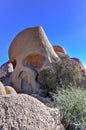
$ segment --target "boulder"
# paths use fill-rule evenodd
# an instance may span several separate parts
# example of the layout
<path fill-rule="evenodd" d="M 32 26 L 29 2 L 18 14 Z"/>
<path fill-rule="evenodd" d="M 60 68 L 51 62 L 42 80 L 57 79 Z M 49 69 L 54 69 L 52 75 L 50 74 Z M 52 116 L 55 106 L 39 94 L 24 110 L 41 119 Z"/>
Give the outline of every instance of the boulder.
<path fill-rule="evenodd" d="M 37 80 L 37 76 L 41 68 L 48 65 L 55 60 L 59 61 L 59 58 L 54 51 L 53 48 L 48 40 L 48 39 L 42 27 L 32 27 L 34 28 L 30 28 L 26 29 L 18 34 L 14 39 L 11 44 L 9 48 L 9 58 L 10 62 L 12 62 L 15 67 L 14 72 L 12 74 L 11 81 L 12 85 L 15 89 L 17 92 L 22 93 L 22 92 L 25 93 L 30 94 L 34 93 L 38 93 L 40 86 L 39 82 Z"/>
<path fill-rule="evenodd" d="M 2 82 L 0 82 L 0 95 L 13 94 L 17 94 L 15 90 L 13 90 L 15 89 L 10 86 L 4 86 Z"/>
<path fill-rule="evenodd" d="M 4 85 L 3 86 L 2 82 L 0 82 L 0 95 L 5 95 L 6 93 Z"/>
<path fill-rule="evenodd" d="M 2 65 L 1 65 L 0 69 L 5 72 L 8 73 L 13 72 L 13 67 L 12 63 L 10 63 L 9 61 L 7 62 Z"/>
<path fill-rule="evenodd" d="M 3 82 L 4 85 L 10 85 L 10 78 L 13 71 L 13 67 L 12 63 L 10 63 L 9 61 L 7 62 L 2 65 L 1 64 L 0 71 L 0 81 Z"/>
<path fill-rule="evenodd" d="M 13 90 L 15 89 L 10 86 L 5 86 L 6 95 L 7 94 L 17 94 L 15 90 Z"/>
<path fill-rule="evenodd" d="M 56 53 L 56 54 L 61 53 L 67 54 L 66 53 L 66 52 L 64 48 L 60 46 L 53 46 L 54 50 Z"/>
<path fill-rule="evenodd" d="M 0 66 L 0 82 L 2 78 L 6 76 L 6 72 L 4 72 L 1 68 Z"/>
<path fill-rule="evenodd" d="M 61 123 L 60 120 L 60 114 L 58 109 L 50 108 L 47 107 L 42 103 L 36 99 L 28 95 L 24 94 L 18 94 L 17 96 L 15 95 L 10 95 L 0 96 L 0 130 L 64 130 L 64 128 Z"/>

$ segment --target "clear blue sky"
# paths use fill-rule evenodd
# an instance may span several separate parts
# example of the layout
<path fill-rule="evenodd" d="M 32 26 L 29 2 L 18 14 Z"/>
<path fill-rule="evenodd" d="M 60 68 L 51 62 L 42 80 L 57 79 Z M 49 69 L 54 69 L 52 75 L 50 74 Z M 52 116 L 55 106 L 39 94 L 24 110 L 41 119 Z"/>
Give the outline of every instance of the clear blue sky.
<path fill-rule="evenodd" d="M 0 0 L 0 65 L 8 61 L 8 49 L 11 42 L 17 33 L 26 28 L 34 26 L 41 25 L 44 29 L 52 45 L 59 45 L 64 47 L 67 52 L 71 57 L 75 57 L 80 58 L 84 65 L 86 66 L 86 0 Z"/>

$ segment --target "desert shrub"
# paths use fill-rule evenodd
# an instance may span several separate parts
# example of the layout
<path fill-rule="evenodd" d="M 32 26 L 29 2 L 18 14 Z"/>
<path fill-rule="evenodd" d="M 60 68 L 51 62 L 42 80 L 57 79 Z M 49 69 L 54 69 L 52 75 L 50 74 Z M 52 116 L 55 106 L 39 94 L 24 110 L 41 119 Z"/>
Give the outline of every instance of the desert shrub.
<path fill-rule="evenodd" d="M 68 85 L 72 84 L 72 86 L 74 85 L 78 85 L 76 86 L 80 85 L 81 80 L 83 79 L 79 65 L 70 59 L 68 58 L 65 59 L 58 63 L 59 62 L 55 62 L 51 63 L 51 65 L 42 69 L 39 73 L 38 79 L 42 85 L 49 89 L 54 90 L 54 92 L 56 88 L 61 88 L 65 87 L 64 88 L 68 87 Z"/>
<path fill-rule="evenodd" d="M 48 67 L 43 68 L 40 72 L 38 78 L 38 79 L 42 84 L 45 88 L 50 88 L 51 90 L 53 85 L 54 90 L 58 84 L 57 79 L 56 73 L 54 69 L 53 68 L 48 66 Z"/>
<path fill-rule="evenodd" d="M 64 90 L 64 89 L 60 91 L 57 90 L 57 92 L 52 94 L 53 98 L 53 102 L 51 103 L 53 107 L 59 107 L 59 108 L 61 112 L 61 120 L 63 125 L 65 126 L 66 130 L 81 130 L 85 128 L 86 128 L 86 91 L 80 89 L 72 88 L 71 90 L 69 89 Z"/>
<path fill-rule="evenodd" d="M 79 65 L 74 61 L 72 60 L 67 56 L 61 55 L 61 62 L 55 62 L 51 63 L 51 65 L 40 70 L 38 77 L 39 82 L 43 85 L 43 88 L 46 88 L 48 92 L 52 98 L 51 98 L 53 102 L 47 105 L 55 107 L 59 107 L 59 108 L 61 112 L 61 120 L 64 125 L 66 129 L 67 130 L 81 130 L 86 127 L 86 93 L 83 89 L 82 91 L 81 82 L 83 80 L 83 76 Z"/>
<path fill-rule="evenodd" d="M 52 63 L 53 69 L 55 69 L 57 77 L 58 81 L 59 79 L 60 85 L 66 86 L 64 87 L 68 86 L 68 84 L 76 85 L 80 85 L 79 84 L 83 78 L 81 73 L 80 66 L 75 62 L 68 58 L 64 58 L 61 63 L 57 64 L 58 63 Z"/>

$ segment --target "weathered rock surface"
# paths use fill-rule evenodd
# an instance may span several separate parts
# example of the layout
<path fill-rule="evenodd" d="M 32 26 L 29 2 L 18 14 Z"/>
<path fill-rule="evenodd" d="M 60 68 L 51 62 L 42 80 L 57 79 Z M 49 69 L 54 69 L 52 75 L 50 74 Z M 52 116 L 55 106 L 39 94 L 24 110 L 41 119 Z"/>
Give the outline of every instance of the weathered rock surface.
<path fill-rule="evenodd" d="M 0 95 L 5 95 L 6 93 L 4 85 L 3 86 L 2 82 L 0 82 Z"/>
<path fill-rule="evenodd" d="M 1 82 L 1 78 L 6 76 L 6 72 L 2 71 L 1 66 L 0 68 L 0 80 Z"/>
<path fill-rule="evenodd" d="M 38 82 L 37 81 L 37 75 L 41 68 L 48 65 L 54 60 L 60 61 L 58 56 L 53 49 L 53 48 L 48 40 L 48 39 L 45 33 L 42 28 L 43 27 L 33 27 L 35 28 L 30 28 L 26 29 L 18 34 L 14 39 L 11 44 L 9 48 L 9 56 L 10 62 L 12 62 L 13 63 L 15 67 L 14 71 L 12 75 L 11 81 L 12 85 L 15 89 L 17 92 L 21 92 L 30 94 L 34 93 L 38 93 L 40 86 Z"/>
<path fill-rule="evenodd" d="M 59 52 L 62 53 L 66 54 L 66 52 L 64 48 L 60 46 L 56 45 L 58 46 L 53 46 L 54 50 L 56 53 L 57 55 Z"/>
<path fill-rule="evenodd" d="M 10 85 L 10 78 L 13 71 L 13 67 L 12 63 L 8 62 L 4 63 L 0 68 L 0 81 L 2 81 L 4 85 Z"/>
<path fill-rule="evenodd" d="M 59 110 L 57 109 L 52 109 L 47 107 L 39 101 L 36 99 L 30 96 L 23 94 L 19 94 L 18 96 L 12 95 L 8 96 L 10 95 L 4 96 L 0 96 L 0 130 L 64 130 L 64 129 L 60 122 L 60 117 Z"/>
<path fill-rule="evenodd" d="M 10 86 L 4 86 L 2 82 L 0 82 L 0 95 L 13 94 L 17 94 L 15 90 L 13 90 L 15 89 Z"/>
<path fill-rule="evenodd" d="M 10 86 L 4 86 L 5 88 L 6 94 L 13 94 L 11 95 L 16 94 L 17 94 L 15 90 L 13 90 L 15 89 Z"/>
<path fill-rule="evenodd" d="M 7 73 L 13 72 L 13 67 L 12 63 L 10 63 L 9 61 L 7 62 L 2 65 L 1 65 L 0 69 L 1 67 L 1 70 Z"/>

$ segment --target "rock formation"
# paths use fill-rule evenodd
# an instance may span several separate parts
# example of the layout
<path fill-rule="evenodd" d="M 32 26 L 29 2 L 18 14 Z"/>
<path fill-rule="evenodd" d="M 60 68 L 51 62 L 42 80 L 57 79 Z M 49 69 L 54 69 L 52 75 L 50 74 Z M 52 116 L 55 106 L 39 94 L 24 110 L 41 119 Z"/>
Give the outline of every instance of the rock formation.
<path fill-rule="evenodd" d="M 27 95 L 23 94 L 18 94 L 17 96 L 13 95 L 10 95 L 0 96 L 0 130 L 64 130 L 63 126 L 61 125 L 60 118 L 60 114 L 58 109 L 52 109 L 47 107 L 39 101 L 36 99 Z"/>
<path fill-rule="evenodd" d="M 77 65 L 79 65 L 82 72 L 83 77 L 84 75 L 85 80 L 84 80 L 86 83 L 85 79 L 86 81 L 86 70 L 82 63 L 80 59 L 75 57 L 71 58 L 70 57 L 66 52 L 64 48 L 60 46 L 53 46 L 54 50 L 58 56 L 59 56 L 61 60 L 66 60 L 66 58 L 69 58 L 69 61 L 73 60 L 75 62 L 79 64 Z"/>
<path fill-rule="evenodd" d="M 10 78 L 13 71 L 13 67 L 12 63 L 10 63 L 9 61 L 5 63 L 0 67 L 0 81 L 3 82 L 4 85 L 10 85 Z"/>
<path fill-rule="evenodd" d="M 59 46 L 53 46 L 53 48 L 55 52 L 59 57 L 61 60 L 66 60 L 64 59 L 68 58 L 70 59 L 69 55 L 68 55 L 63 47 Z"/>
<path fill-rule="evenodd" d="M 15 89 L 10 86 L 4 86 L 2 82 L 0 82 L 0 95 L 13 94 L 17 94 L 15 90 L 13 90 Z"/>
<path fill-rule="evenodd" d="M 17 94 L 15 90 L 13 90 L 15 89 L 10 86 L 4 86 L 5 88 L 6 94 L 13 94 L 11 95 L 16 94 Z"/>
<path fill-rule="evenodd" d="M 6 93 L 4 85 L 0 82 L 0 95 L 5 95 Z"/>
<path fill-rule="evenodd" d="M 38 76 L 43 67 L 49 66 L 53 61 L 57 61 L 57 62 L 61 61 L 61 64 L 64 60 L 66 62 L 70 62 L 74 65 L 80 66 L 79 70 L 81 75 L 81 72 L 84 78 L 79 84 L 86 88 L 86 71 L 83 65 L 79 59 L 77 58 L 70 58 L 67 54 L 64 48 L 60 46 L 54 46 L 52 47 L 45 33 L 42 28 L 43 27 L 35 27 L 33 28 L 29 28 L 24 30 L 17 35 L 12 42 L 9 48 L 9 61 L 4 64 L 0 67 L 0 130 L 64 130 L 63 126 L 61 125 L 60 118 L 60 114 L 58 109 L 50 108 L 46 107 L 44 104 L 50 103 L 51 99 L 46 93 L 47 93 L 46 89 L 42 90 L 40 87 L 40 83 L 38 81 Z M 31 95 L 31 96 L 24 94 L 17 94 L 17 92 L 20 93 L 26 93 Z M 40 101 L 36 100 L 39 99 Z"/>
<path fill-rule="evenodd" d="M 60 46 L 53 46 L 54 50 L 56 53 L 57 55 L 59 52 L 62 53 L 66 54 L 66 52 L 64 48 Z"/>
<path fill-rule="evenodd" d="M 59 58 L 54 51 L 43 30 L 42 27 L 33 27 L 35 28 L 30 28 L 26 29 L 18 34 L 14 39 L 11 44 L 9 48 L 9 56 L 10 62 L 12 62 L 13 63 L 15 67 L 14 71 L 12 75 L 11 81 L 12 85 L 15 89 L 17 92 L 21 92 L 30 94 L 34 93 L 38 93 L 40 86 L 36 79 L 37 79 L 37 75 L 41 68 L 48 65 L 53 61 L 55 60 L 59 61 Z"/>
<path fill-rule="evenodd" d="M 7 73 L 13 72 L 13 67 L 12 63 L 10 63 L 9 61 L 5 63 L 0 67 L 1 70 Z"/>

